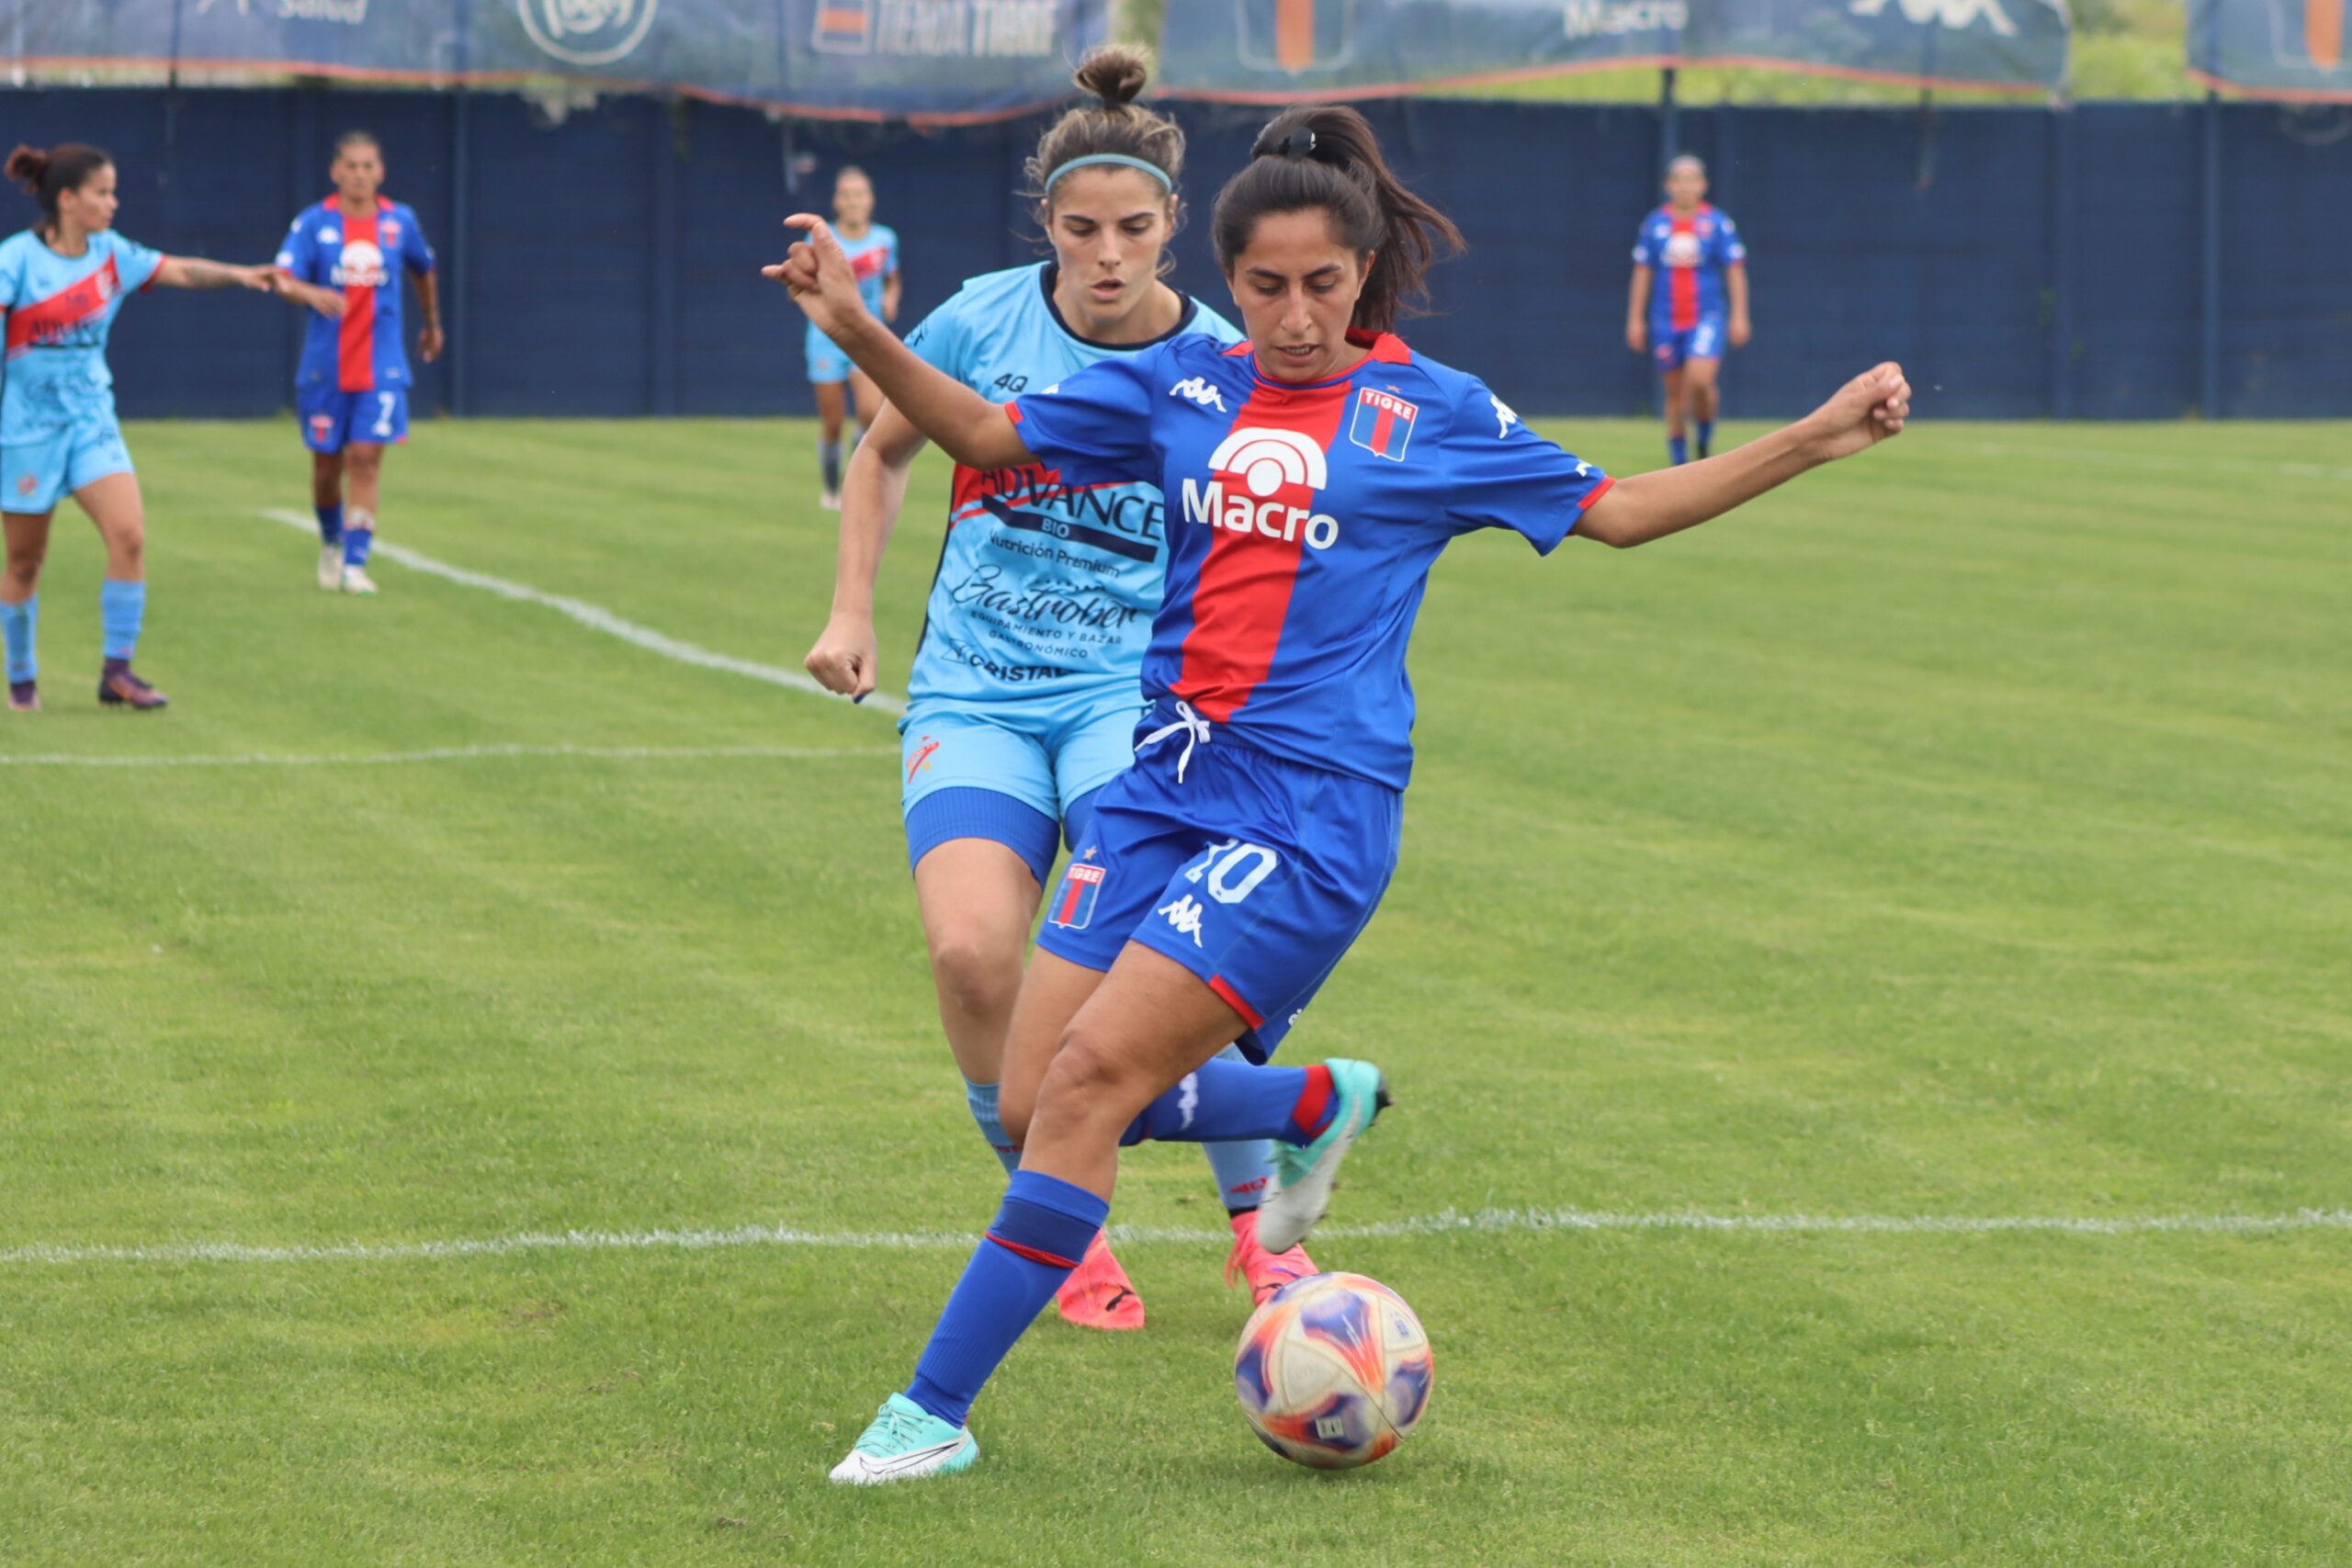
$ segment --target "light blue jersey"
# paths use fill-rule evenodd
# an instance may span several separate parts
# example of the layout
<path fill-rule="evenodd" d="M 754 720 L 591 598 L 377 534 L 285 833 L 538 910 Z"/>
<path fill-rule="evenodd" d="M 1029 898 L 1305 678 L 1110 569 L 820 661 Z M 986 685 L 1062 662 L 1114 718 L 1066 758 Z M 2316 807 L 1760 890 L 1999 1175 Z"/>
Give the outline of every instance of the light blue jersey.
<path fill-rule="evenodd" d="M 1109 694 L 1140 705 L 1139 671 L 1162 592 L 1166 549 L 1163 497 L 1148 482 L 1066 487 L 1051 470 L 1037 467 L 980 472 L 956 465 L 948 528 L 910 683 L 911 699 L 965 705 L 1043 704 Z M 975 277 L 909 334 L 908 343 L 927 362 L 998 402 L 1044 389 L 1103 359 L 1138 353 L 1176 337 L 1197 333 L 1229 344 L 1243 335 L 1219 315 L 1188 298 L 1178 326 L 1153 343 L 1112 345 L 1085 340 L 1066 324 L 1051 298 L 1057 268 L 1047 262 Z"/>
<path fill-rule="evenodd" d="M 899 241 L 893 229 L 874 223 L 864 235 L 852 239 L 836 232 L 835 237 L 849 259 L 866 310 L 877 319 L 883 317 L 888 283 L 899 270 Z M 808 378 L 814 384 L 836 384 L 846 380 L 854 367 L 842 352 L 811 322 L 806 329 L 805 344 Z"/>
<path fill-rule="evenodd" d="M 96 434 L 114 425 L 112 378 L 104 355 L 109 329 L 126 297 L 146 287 L 167 257 L 107 230 L 89 235 L 84 255 L 61 256 L 29 230 L 0 243 L 0 310 L 6 310 L 6 385 L 0 391 L 0 446 L 36 443 L 84 427 Z"/>

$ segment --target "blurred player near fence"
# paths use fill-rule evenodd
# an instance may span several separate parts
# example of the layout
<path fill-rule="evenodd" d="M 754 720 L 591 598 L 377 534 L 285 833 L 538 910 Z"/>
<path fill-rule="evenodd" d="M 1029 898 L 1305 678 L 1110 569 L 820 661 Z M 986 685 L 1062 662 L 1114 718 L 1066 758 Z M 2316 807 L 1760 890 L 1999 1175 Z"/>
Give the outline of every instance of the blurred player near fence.
<path fill-rule="evenodd" d="M 302 440 L 311 455 L 313 500 L 322 540 L 317 579 L 322 589 L 365 594 L 378 591 L 366 569 L 378 520 L 384 447 L 406 441 L 412 374 L 403 346 L 401 275 L 413 280 L 420 310 L 419 358 L 433 363 L 444 348 L 433 252 L 413 209 L 380 196 L 385 169 L 380 145 L 367 130 L 352 130 L 338 139 L 330 173 L 336 194 L 298 214 L 276 259 L 287 292 L 312 310 L 297 374 L 297 410 Z"/>
<path fill-rule="evenodd" d="M 1634 248 L 1626 326 L 1629 348 L 1651 354 L 1664 378 L 1665 415 L 1670 459 L 1678 465 L 1690 459 L 1689 427 L 1695 425 L 1697 457 L 1709 457 L 1719 399 L 1718 372 L 1724 351 L 1745 346 L 1751 337 L 1745 246 L 1731 218 L 1705 201 L 1708 180 L 1702 161 L 1687 152 L 1671 161 L 1664 182 L 1668 201 L 1644 219 Z"/>
<path fill-rule="evenodd" d="M 111 228 L 119 203 L 117 168 L 106 152 L 71 142 L 45 152 L 19 145 L 7 158 L 4 173 L 34 197 L 41 212 L 37 226 L 0 243 L 0 318 L 5 318 L 5 389 L 0 390 L 0 513 L 5 513 L 6 564 L 0 577 L 0 637 L 4 637 L 11 710 L 38 709 L 36 643 L 39 582 L 55 506 L 70 492 L 90 518 L 105 543 L 107 558 L 100 596 L 104 661 L 96 696 L 102 705 L 141 710 L 164 707 L 167 699 L 130 668 L 143 624 L 146 592 L 143 500 L 117 419 L 106 347 L 112 321 L 130 295 L 155 285 L 198 290 L 239 287 L 274 293 L 277 281 L 271 269 L 164 254 L 124 238 Z"/>
<path fill-rule="evenodd" d="M 807 327 L 805 345 L 808 378 L 814 390 L 820 420 L 819 451 L 822 490 L 820 503 L 828 510 L 839 510 L 842 504 L 842 429 L 853 413 L 857 426 L 852 447 L 877 416 L 882 400 L 873 382 L 813 324 Z M 832 202 L 836 232 L 856 272 L 866 309 L 886 321 L 895 321 L 900 303 L 899 243 L 895 231 L 874 222 L 875 191 L 865 170 L 847 164 L 836 174 Z"/>

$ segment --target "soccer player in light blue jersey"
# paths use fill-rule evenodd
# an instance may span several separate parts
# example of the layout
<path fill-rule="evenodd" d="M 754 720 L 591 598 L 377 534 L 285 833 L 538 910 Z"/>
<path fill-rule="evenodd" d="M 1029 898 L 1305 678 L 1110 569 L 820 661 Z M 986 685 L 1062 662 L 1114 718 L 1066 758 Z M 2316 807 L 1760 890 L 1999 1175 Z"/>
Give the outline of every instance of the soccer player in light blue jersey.
<path fill-rule="evenodd" d="M 806 329 L 805 354 L 820 421 L 819 452 L 821 479 L 820 505 L 837 511 L 842 503 L 842 433 L 845 421 L 854 413 L 861 435 L 852 436 L 852 447 L 876 417 L 882 400 L 874 385 L 813 323 Z M 901 296 L 899 238 L 893 230 L 872 221 L 876 197 L 868 175 L 850 164 L 837 172 L 833 194 L 835 229 L 854 269 L 866 310 L 886 321 L 896 321 Z"/>
<path fill-rule="evenodd" d="M 100 599 L 104 664 L 96 695 L 102 705 L 144 711 L 166 706 L 167 698 L 130 670 L 145 607 L 144 518 L 141 491 L 117 421 L 105 347 L 113 320 L 129 296 L 156 285 L 198 290 L 239 287 L 276 293 L 272 269 L 166 255 L 127 240 L 111 229 L 118 203 L 116 169 L 107 153 L 84 144 L 64 144 L 46 152 L 20 145 L 6 160 L 5 175 L 23 186 L 41 208 L 39 225 L 0 243 L 0 318 L 5 318 L 5 388 L 0 388 L 0 515 L 5 515 L 6 562 L 0 578 L 0 638 L 4 638 L 11 710 L 38 709 L 36 644 L 39 581 L 55 507 L 70 492 L 96 526 L 107 552 Z"/>
<path fill-rule="evenodd" d="M 956 468 L 946 534 L 912 671 L 901 768 L 908 842 L 943 1021 L 977 1124 L 1010 1171 L 1016 1156 L 996 1109 L 1002 1046 L 1028 939 L 1060 842 L 1082 838 L 1096 792 L 1132 762 L 1144 646 L 1161 595 L 1167 537 L 1162 494 L 1149 482 L 1072 487 L 1035 464 L 984 470 Z M 1227 321 L 1159 280 L 1174 220 L 1184 141 L 1173 122 L 1131 105 L 1148 74 L 1141 55 L 1114 49 L 1089 58 L 1076 79 L 1098 101 L 1071 110 L 1046 132 L 1028 167 L 1054 259 L 973 278 L 907 338 L 925 362 L 992 402 L 1050 386 L 1091 366 L 1192 336 L 1219 347 L 1241 336 Z M 887 406 L 850 466 L 832 616 L 806 664 L 831 689 L 859 698 L 875 688 L 878 653 L 872 612 L 873 584 L 922 434 Z M 1227 1275 L 1247 1279 L 1257 1300 L 1313 1268 L 1301 1250 L 1272 1255 L 1256 1244 L 1256 1208 L 1268 1174 L 1266 1142 L 1242 1139 L 1208 1146 L 1236 1239 Z M 1142 1327 L 1144 1303 L 1099 1235 L 1057 1297 L 1066 1319 L 1102 1329 Z M 1048 918 L 1084 925 L 1084 886 Z"/>
<path fill-rule="evenodd" d="M 1453 539 L 1485 528 L 1510 532 L 1547 555 L 1575 536 L 1631 547 L 1703 523 L 1816 466 L 1863 451 L 1904 428 L 1910 392 L 1896 365 L 1856 377 L 1809 417 L 1720 457 L 1616 480 L 1535 434 L 1481 380 L 1419 355 L 1392 331 L 1435 252 L 1461 244 L 1452 222 L 1395 179 L 1363 117 L 1344 107 L 1306 107 L 1277 117 L 1216 200 L 1212 237 L 1250 341 L 1226 350 L 1190 335 L 1098 363 L 1000 408 L 928 365 L 861 311 L 848 267 L 813 215 L 786 220 L 813 237 L 772 271 L 853 355 L 910 422 L 974 468 L 1042 464 L 1073 485 L 1155 482 L 1169 500 L 1167 586 L 1141 671 L 1151 712 L 1138 727 L 1137 761 L 1102 792 L 1027 971 L 1006 1040 L 1003 1117 L 1023 1157 L 903 1392 L 891 1393 L 831 1479 L 859 1485 L 954 1473 L 978 1457 L 965 1419 L 974 1399 L 1106 1220 L 1123 1145 L 1144 1140 L 1277 1139 L 1276 1180 L 1259 1222 L 1263 1246 L 1291 1246 L 1322 1216 L 1340 1159 L 1386 1101 L 1383 1073 L 1371 1064 L 1261 1065 L 1329 977 L 1380 902 L 1396 863 L 1415 710 L 1405 653 L 1431 568 Z M 1376 1417 L 1344 1401 L 1322 1414 L 1359 1440 Z M 1250 1062 L 1219 1059 L 1237 1037 Z"/>

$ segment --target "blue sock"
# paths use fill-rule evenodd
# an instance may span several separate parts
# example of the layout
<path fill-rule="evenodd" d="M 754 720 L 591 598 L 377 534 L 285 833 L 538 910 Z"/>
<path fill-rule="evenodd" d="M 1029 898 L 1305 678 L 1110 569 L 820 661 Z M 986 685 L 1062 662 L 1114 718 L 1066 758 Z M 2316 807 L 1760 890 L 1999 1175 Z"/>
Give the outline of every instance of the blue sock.
<path fill-rule="evenodd" d="M 1203 1145 L 1203 1151 L 1219 1185 L 1221 1201 L 1231 1213 L 1258 1208 L 1272 1168 L 1272 1142 L 1261 1139 Z M 1236 1045 L 1229 1045 L 1217 1054 L 1220 1060 L 1247 1061 Z"/>
<path fill-rule="evenodd" d="M 318 520 L 320 537 L 322 545 L 334 545 L 341 540 L 344 529 L 344 508 L 341 502 L 331 505 L 313 507 Z"/>
<path fill-rule="evenodd" d="M 1687 438 L 1679 434 L 1668 436 L 1668 443 L 1671 462 L 1677 467 L 1689 461 Z"/>
<path fill-rule="evenodd" d="M 133 656 L 141 630 L 147 587 L 143 581 L 130 582 L 108 580 L 101 583 L 101 612 L 105 658 L 129 661 Z"/>
<path fill-rule="evenodd" d="M 364 510 L 353 509 L 349 515 L 348 524 L 342 531 L 345 564 L 348 567 L 365 567 L 368 559 L 373 539 L 375 519 L 372 513 Z"/>
<path fill-rule="evenodd" d="M 1713 428 L 1713 421 L 1702 419 L 1696 423 L 1696 445 L 1699 455 L 1703 458 L 1711 454 Z"/>
<path fill-rule="evenodd" d="M 840 442 L 826 442 L 820 440 L 819 448 L 823 490 L 830 494 L 838 493 L 841 488 L 842 475 L 842 449 Z"/>
<path fill-rule="evenodd" d="M 1018 1170 L 1020 1153 L 1011 1143 L 1002 1124 L 999 1110 L 1000 1084 L 979 1084 L 966 1079 L 967 1107 L 980 1132 L 1010 1176 Z"/>
<path fill-rule="evenodd" d="M 947 1302 L 906 1392 L 910 1401 L 950 1426 L 964 1427 L 970 1405 L 985 1382 L 1082 1258 L 1107 1218 L 1108 1201 L 1082 1189 L 1041 1173 L 1019 1169 L 1011 1179 L 1001 1207 Z"/>
<path fill-rule="evenodd" d="M 32 681 L 38 675 L 35 652 L 38 613 L 38 594 L 17 605 L 0 604 L 0 636 L 5 637 L 6 660 L 6 678 L 11 682 Z"/>
<path fill-rule="evenodd" d="M 1124 1145 L 1148 1140 L 1211 1143 L 1274 1138 L 1299 1145 L 1309 1143 L 1328 1126 L 1335 1110 L 1330 1070 L 1322 1065 L 1306 1068 L 1275 1067 L 1213 1058 L 1146 1107 L 1121 1139 Z"/>

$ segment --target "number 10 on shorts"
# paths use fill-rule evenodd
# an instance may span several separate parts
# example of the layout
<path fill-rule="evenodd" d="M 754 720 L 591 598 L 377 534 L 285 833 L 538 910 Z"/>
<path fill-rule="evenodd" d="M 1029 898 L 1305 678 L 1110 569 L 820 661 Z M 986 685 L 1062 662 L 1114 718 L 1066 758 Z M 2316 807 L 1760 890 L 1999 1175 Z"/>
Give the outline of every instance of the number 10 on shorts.
<path fill-rule="evenodd" d="M 1205 882 L 1207 893 L 1220 904 L 1238 904 L 1247 898 L 1279 865 L 1279 855 L 1268 847 L 1229 839 L 1210 848 L 1182 873 L 1187 881 L 1196 884 Z"/>

